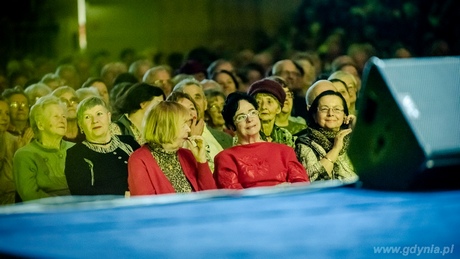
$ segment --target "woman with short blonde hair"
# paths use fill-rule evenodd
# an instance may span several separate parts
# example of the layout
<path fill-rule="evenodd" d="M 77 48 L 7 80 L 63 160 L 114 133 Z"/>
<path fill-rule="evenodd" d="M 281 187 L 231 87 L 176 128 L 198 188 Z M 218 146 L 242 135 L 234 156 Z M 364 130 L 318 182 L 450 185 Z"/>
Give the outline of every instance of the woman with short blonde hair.
<path fill-rule="evenodd" d="M 189 116 L 189 111 L 185 107 L 177 105 L 173 102 L 169 102 L 170 105 L 166 105 L 162 104 L 163 109 L 153 109 L 145 116 L 144 123 L 144 136 L 147 143 L 152 144 L 170 144 L 174 142 L 179 134 L 180 126 L 177 122 L 188 120 Z M 155 123 L 151 122 L 155 121 Z"/>
<path fill-rule="evenodd" d="M 128 182 L 131 195 L 150 195 L 172 193 L 186 193 L 200 191 L 210 189 L 217 189 L 210 169 L 206 159 L 206 148 L 202 136 L 197 136 L 189 137 L 190 129 L 190 125 L 192 120 L 189 110 L 177 102 L 167 101 L 163 101 L 153 106 L 145 117 L 144 136 L 147 142 L 144 146 L 134 152 L 129 159 L 128 164 Z M 191 149 L 183 148 L 184 142 L 187 142 Z"/>
<path fill-rule="evenodd" d="M 127 167 L 128 159 L 134 150 L 140 147 L 132 135 L 114 135 L 111 131 L 111 115 L 108 104 L 101 97 L 89 97 L 80 102 L 77 109 L 77 116 L 78 124 L 86 136 L 85 140 L 77 144 L 68 150 L 66 162 L 65 173 L 70 191 L 72 195 L 125 195 L 129 191 L 127 179 L 128 173 Z"/>

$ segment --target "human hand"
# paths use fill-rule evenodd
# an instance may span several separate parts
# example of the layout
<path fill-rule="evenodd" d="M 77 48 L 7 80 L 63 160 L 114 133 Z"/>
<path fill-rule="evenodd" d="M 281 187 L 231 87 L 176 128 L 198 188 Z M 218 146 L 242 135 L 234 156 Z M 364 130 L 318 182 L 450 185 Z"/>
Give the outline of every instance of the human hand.
<path fill-rule="evenodd" d="M 346 116 L 344 120 L 344 124 L 348 125 L 348 128 L 353 129 L 354 129 L 354 128 L 356 124 L 357 119 L 356 115 L 351 114 L 347 116 Z"/>
<path fill-rule="evenodd" d="M 19 137 L 18 144 L 19 142 L 19 147 L 25 146 L 26 144 L 30 143 L 34 136 L 34 132 L 33 132 L 32 128 L 28 127 L 24 132 L 23 135 Z"/>
<path fill-rule="evenodd" d="M 343 141 L 344 137 L 351 133 L 352 131 L 353 130 L 349 128 L 349 129 L 340 130 L 337 134 L 334 141 L 334 147 L 340 150 L 343 148 Z"/>
<path fill-rule="evenodd" d="M 201 136 L 203 132 L 205 124 L 204 121 L 204 119 L 197 120 L 197 118 L 193 118 L 192 121 L 192 123 L 190 127 L 191 130 L 190 135 L 193 136 Z"/>
<path fill-rule="evenodd" d="M 206 156 L 206 144 L 203 137 L 201 136 L 193 135 L 195 136 L 190 136 L 186 141 L 189 148 L 192 152 L 195 158 L 199 163 L 203 163 L 207 161 Z"/>

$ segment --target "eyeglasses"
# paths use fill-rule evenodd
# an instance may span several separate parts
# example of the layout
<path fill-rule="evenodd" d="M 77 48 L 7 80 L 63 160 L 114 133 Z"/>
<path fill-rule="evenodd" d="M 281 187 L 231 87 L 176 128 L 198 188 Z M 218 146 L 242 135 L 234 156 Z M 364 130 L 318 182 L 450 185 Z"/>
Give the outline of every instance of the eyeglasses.
<path fill-rule="evenodd" d="M 15 101 L 16 102 L 11 102 L 10 104 L 10 108 L 16 108 L 14 109 L 20 108 L 24 109 L 25 108 L 28 106 L 27 103 L 21 102 L 23 103 L 19 103 Z"/>
<path fill-rule="evenodd" d="M 345 110 L 338 107 L 334 107 L 320 106 L 322 107 L 318 107 L 318 111 L 325 114 L 329 112 L 329 110 L 332 110 L 332 113 L 337 114 L 343 113 L 344 111 Z"/>
<path fill-rule="evenodd" d="M 217 105 L 213 105 L 209 107 L 209 110 L 215 112 L 220 112 L 224 109 L 223 108 Z"/>
<path fill-rule="evenodd" d="M 62 103 L 63 102 L 67 107 L 77 104 L 78 104 L 78 99 L 74 97 L 75 98 L 70 98 L 72 99 L 68 100 L 64 98 L 62 98 L 60 99 Z"/>
<path fill-rule="evenodd" d="M 235 123 L 239 123 L 243 121 L 245 121 L 250 117 L 254 117 L 259 115 L 259 112 L 256 110 L 252 110 L 247 114 L 241 114 L 235 117 L 237 118 L 234 119 Z"/>

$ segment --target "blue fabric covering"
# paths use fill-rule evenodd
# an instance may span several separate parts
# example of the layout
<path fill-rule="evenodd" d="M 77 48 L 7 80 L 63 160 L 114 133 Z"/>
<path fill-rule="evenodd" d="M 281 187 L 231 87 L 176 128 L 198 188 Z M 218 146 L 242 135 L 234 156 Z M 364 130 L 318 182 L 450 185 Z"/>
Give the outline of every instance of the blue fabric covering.
<path fill-rule="evenodd" d="M 339 186 L 326 186 L 312 184 L 311 186 L 292 186 L 263 188 L 241 191 L 213 191 L 183 195 L 168 195 L 125 199 L 116 197 L 64 197 L 45 199 L 36 202 L 0 208 L 0 255 L 13 255 L 19 257 L 48 258 L 307 258 L 401 258 L 406 253 L 413 258 L 423 249 L 420 258 L 460 258 L 460 191 L 416 192 L 386 192 Z M 383 249 L 400 249 L 400 254 L 376 252 L 379 247 Z M 434 253 L 437 247 L 443 251 L 454 249 L 443 256 Z"/>

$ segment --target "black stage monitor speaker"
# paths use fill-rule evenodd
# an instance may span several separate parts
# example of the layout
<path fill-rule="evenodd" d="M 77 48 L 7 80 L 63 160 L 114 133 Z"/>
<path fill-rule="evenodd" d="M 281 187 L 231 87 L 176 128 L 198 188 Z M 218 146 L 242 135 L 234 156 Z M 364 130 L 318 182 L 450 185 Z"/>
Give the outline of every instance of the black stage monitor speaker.
<path fill-rule="evenodd" d="M 364 188 L 388 190 L 417 190 L 460 189 L 460 56 L 453 57 L 440 57 L 400 59 L 381 59 L 373 57 L 367 62 L 363 72 L 362 85 L 357 106 L 358 111 L 357 120 L 350 143 L 349 155 Z"/>

